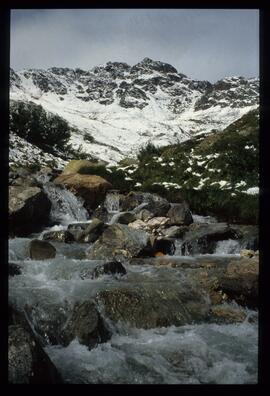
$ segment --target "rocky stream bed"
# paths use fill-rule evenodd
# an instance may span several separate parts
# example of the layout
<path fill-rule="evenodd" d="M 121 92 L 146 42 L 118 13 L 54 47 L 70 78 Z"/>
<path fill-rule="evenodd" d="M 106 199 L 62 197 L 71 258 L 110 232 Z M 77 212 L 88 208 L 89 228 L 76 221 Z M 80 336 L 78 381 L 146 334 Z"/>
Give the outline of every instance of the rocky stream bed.
<path fill-rule="evenodd" d="M 13 177 L 10 189 L 9 294 L 10 321 L 9 326 L 9 382 L 14 383 L 130 384 L 248 384 L 257 382 L 258 344 L 258 275 L 259 269 L 258 230 L 255 226 L 220 223 L 217 219 L 191 214 L 186 203 L 172 204 L 154 194 L 134 192 L 125 195 L 108 189 L 101 180 L 93 180 L 91 202 L 99 202 L 91 212 L 85 207 L 83 198 L 89 193 L 90 179 L 78 189 L 78 175 L 74 189 L 53 182 L 56 176 L 48 171 L 31 176 L 25 173 Z"/>

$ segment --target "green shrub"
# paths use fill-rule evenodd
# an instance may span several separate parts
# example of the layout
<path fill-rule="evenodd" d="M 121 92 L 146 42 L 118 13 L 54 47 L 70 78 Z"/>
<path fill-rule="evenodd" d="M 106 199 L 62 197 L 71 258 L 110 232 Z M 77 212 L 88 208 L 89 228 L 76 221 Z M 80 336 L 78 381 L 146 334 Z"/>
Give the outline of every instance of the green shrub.
<path fill-rule="evenodd" d="M 12 101 L 10 107 L 10 130 L 14 132 L 14 133 L 40 148 L 44 151 L 54 154 L 59 150 L 64 150 L 70 137 L 70 132 L 68 124 L 65 120 L 58 116 L 51 113 L 47 113 L 41 106 L 32 102 Z"/>

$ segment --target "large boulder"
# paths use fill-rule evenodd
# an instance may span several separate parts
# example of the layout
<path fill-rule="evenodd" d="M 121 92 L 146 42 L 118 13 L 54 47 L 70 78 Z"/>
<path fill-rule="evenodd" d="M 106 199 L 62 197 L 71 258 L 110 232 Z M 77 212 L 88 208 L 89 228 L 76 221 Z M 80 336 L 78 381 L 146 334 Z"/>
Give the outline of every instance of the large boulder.
<path fill-rule="evenodd" d="M 9 230 L 12 235 L 17 235 L 24 236 L 30 233 L 38 230 L 49 222 L 49 216 L 51 207 L 51 203 L 44 191 L 38 187 L 10 186 L 9 189 Z"/>
<path fill-rule="evenodd" d="M 122 200 L 121 205 L 123 211 L 132 211 L 136 212 L 136 209 L 139 205 L 146 204 L 142 207 L 152 213 L 152 215 L 156 217 L 160 217 L 165 216 L 168 211 L 170 207 L 169 202 L 165 199 L 156 194 L 147 193 L 141 192 L 131 192 Z"/>
<path fill-rule="evenodd" d="M 171 225 L 189 225 L 194 222 L 193 221 L 192 215 L 186 203 L 180 203 L 176 204 L 173 204 L 167 213 L 167 218 L 168 216 L 170 220 L 169 223 Z"/>
<path fill-rule="evenodd" d="M 206 299 L 189 284 L 181 286 L 176 284 L 170 285 L 156 284 L 154 285 L 150 282 L 149 284 L 137 285 L 132 288 L 125 287 L 109 290 L 103 290 L 98 293 L 96 298 L 104 311 L 106 316 L 116 323 L 120 321 L 132 327 L 142 328 L 147 329 L 172 325 L 179 326 L 190 323 L 204 321 L 208 316 L 210 306 Z"/>
<path fill-rule="evenodd" d="M 24 316 L 20 313 L 12 308 L 9 308 L 8 346 L 8 375 L 9 383 L 16 384 L 55 384 L 63 382 L 61 377 L 54 365 L 48 357 Z"/>
<path fill-rule="evenodd" d="M 43 241 L 35 239 L 30 242 L 29 247 L 29 254 L 31 259 L 36 260 L 44 260 L 54 258 L 56 255 L 56 250 L 52 244 L 46 241 Z"/>
<path fill-rule="evenodd" d="M 62 174 L 57 177 L 54 181 L 55 184 L 64 186 L 76 195 L 82 197 L 88 210 L 96 208 L 104 199 L 106 194 L 106 191 L 112 188 L 111 184 L 100 176 L 83 174 L 73 173 L 67 174 Z"/>
<path fill-rule="evenodd" d="M 152 254 L 152 248 L 149 235 L 143 231 L 138 231 L 130 228 L 129 226 L 121 224 L 113 224 L 108 227 L 99 238 L 87 252 L 87 257 L 91 259 L 109 259 L 113 258 L 118 259 L 124 259 L 134 257 L 148 256 Z"/>
<path fill-rule="evenodd" d="M 239 238 L 239 236 L 234 229 L 225 223 L 198 224 L 193 224 L 189 225 L 189 230 L 184 236 L 182 246 L 182 254 L 210 254 L 214 253 L 216 246 L 218 241 L 231 239 L 235 239 Z"/>
<path fill-rule="evenodd" d="M 253 308 L 258 306 L 258 288 L 259 266 L 259 261 L 257 256 L 252 258 L 246 258 L 242 257 L 240 260 L 233 260 L 228 264 L 226 269 L 218 278 L 221 289 L 232 299 L 236 300 L 240 304 L 249 306 Z"/>

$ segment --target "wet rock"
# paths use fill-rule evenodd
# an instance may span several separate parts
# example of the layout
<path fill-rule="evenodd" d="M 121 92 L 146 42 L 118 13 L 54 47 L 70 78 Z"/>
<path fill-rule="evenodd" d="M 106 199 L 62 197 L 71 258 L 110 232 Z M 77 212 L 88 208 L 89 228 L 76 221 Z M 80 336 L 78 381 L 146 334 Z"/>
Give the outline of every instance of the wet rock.
<path fill-rule="evenodd" d="M 82 303 L 76 303 L 73 308 L 72 314 L 68 319 L 62 331 L 63 331 L 64 344 L 67 345 L 75 338 L 79 338 L 78 339 L 80 343 L 86 345 L 90 348 L 94 347 L 99 343 L 106 342 L 110 338 L 111 334 L 106 328 L 99 314 L 93 301 L 85 301 Z"/>
<path fill-rule="evenodd" d="M 55 345 L 59 344 L 64 346 L 66 342 L 62 330 L 64 326 L 68 319 L 69 315 L 71 315 L 72 309 L 66 300 L 62 302 L 52 304 L 45 301 L 41 301 L 38 303 L 32 304 L 28 304 L 24 306 L 24 310 L 26 313 L 28 318 L 32 324 L 34 329 L 36 333 L 43 345 L 48 345 L 50 344 Z"/>
<path fill-rule="evenodd" d="M 152 213 L 156 217 L 165 216 L 168 211 L 170 207 L 169 202 L 165 199 L 156 194 L 147 193 L 141 192 L 130 192 L 122 201 L 122 211 L 129 211 L 133 210 L 137 207 L 143 203 L 145 203 L 144 209 L 145 209 Z"/>
<path fill-rule="evenodd" d="M 9 228 L 10 234 L 24 236 L 41 228 L 41 226 L 47 224 L 49 220 L 49 216 L 51 205 L 51 203 L 45 193 L 38 187 L 10 186 L 9 189 Z"/>
<path fill-rule="evenodd" d="M 116 215 L 114 223 L 126 224 L 126 225 L 136 220 L 136 218 L 134 214 L 130 212 L 123 212 Z"/>
<path fill-rule="evenodd" d="M 151 247 L 149 235 L 143 231 L 132 230 L 129 226 L 120 224 L 113 224 L 106 229 L 100 237 L 87 252 L 87 257 L 90 259 L 109 259 L 113 258 L 118 259 L 124 259 L 134 257 L 148 256 L 152 254 L 152 247 Z"/>
<path fill-rule="evenodd" d="M 107 209 L 106 208 L 103 204 L 101 204 L 93 211 L 92 216 L 93 218 L 97 218 L 105 223 L 107 222 L 109 217 L 109 213 Z"/>
<path fill-rule="evenodd" d="M 92 243 L 96 241 L 107 227 L 101 220 L 97 219 L 93 219 L 92 221 L 79 236 L 77 239 L 78 242 L 87 242 Z"/>
<path fill-rule="evenodd" d="M 170 220 L 169 223 L 171 225 L 188 225 L 194 222 L 193 221 L 192 215 L 186 203 L 180 203 L 178 204 L 173 204 L 169 210 L 168 211 L 166 215 Z"/>
<path fill-rule="evenodd" d="M 230 239 L 234 239 L 238 238 L 238 234 L 229 226 L 225 223 L 213 223 L 211 224 L 191 224 L 189 227 L 189 231 L 184 235 L 182 247 L 182 254 L 185 254 L 187 251 L 190 255 L 199 253 L 201 254 L 214 253 L 216 246 L 218 241 Z"/>
<path fill-rule="evenodd" d="M 17 311 L 13 308 L 9 307 L 9 321 L 10 321 L 8 329 L 8 373 L 9 383 L 16 384 L 55 384 L 63 382 L 61 377 L 57 370 L 43 349 L 39 341 L 34 334 L 23 314 Z"/>
<path fill-rule="evenodd" d="M 244 258 L 244 257 L 239 260 L 234 260 L 230 262 L 227 266 L 226 270 L 219 276 L 219 283 L 222 290 L 227 294 L 229 298 L 234 300 L 238 303 L 242 305 L 246 305 L 253 308 L 258 306 L 258 287 L 259 267 L 259 263 L 258 258 L 254 256 L 253 258 Z"/>
<path fill-rule="evenodd" d="M 242 309 L 244 308 L 234 306 L 234 307 L 227 304 L 220 304 L 222 305 L 217 305 L 212 307 L 210 311 L 210 319 L 212 322 L 225 324 L 236 323 L 240 323 L 244 321 L 247 317 L 247 313 Z"/>
<path fill-rule="evenodd" d="M 99 292 L 96 298 L 99 304 L 101 304 L 106 315 L 114 322 L 120 321 L 133 327 L 148 329 L 158 327 L 169 326 L 174 325 L 178 326 L 193 322 L 199 322 L 205 320 L 209 311 L 209 305 L 204 298 L 189 285 L 181 288 L 176 285 L 165 286 L 159 285 L 152 286 L 151 284 L 129 288 L 121 288 L 110 290 L 103 290 Z"/>
<path fill-rule="evenodd" d="M 58 231 L 51 231 L 44 233 L 42 239 L 46 241 L 49 240 L 55 241 L 59 242 L 70 243 L 75 241 L 74 237 L 71 232 L 64 230 L 60 230 Z"/>
<path fill-rule="evenodd" d="M 42 260 L 54 258 L 56 254 L 56 250 L 53 245 L 46 241 L 43 241 L 35 239 L 30 242 L 29 247 L 30 258 L 34 260 Z"/>
<path fill-rule="evenodd" d="M 97 278 L 105 274 L 109 274 L 113 275 L 115 274 L 120 275 L 124 275 L 126 274 L 126 270 L 125 268 L 120 262 L 116 261 L 111 261 L 113 262 L 108 262 L 104 264 L 101 264 L 96 267 L 95 268 L 93 272 L 92 279 Z"/>
<path fill-rule="evenodd" d="M 9 276 L 11 276 L 20 275 L 21 273 L 21 266 L 17 264 L 11 262 L 8 264 L 9 268 L 8 266 L 9 272 Z"/>
<path fill-rule="evenodd" d="M 97 207 L 104 199 L 107 191 L 112 188 L 111 184 L 100 176 L 83 174 L 73 173 L 68 174 L 62 174 L 55 179 L 53 183 L 63 185 L 68 189 L 75 194 L 83 198 L 88 209 L 93 209 Z"/>

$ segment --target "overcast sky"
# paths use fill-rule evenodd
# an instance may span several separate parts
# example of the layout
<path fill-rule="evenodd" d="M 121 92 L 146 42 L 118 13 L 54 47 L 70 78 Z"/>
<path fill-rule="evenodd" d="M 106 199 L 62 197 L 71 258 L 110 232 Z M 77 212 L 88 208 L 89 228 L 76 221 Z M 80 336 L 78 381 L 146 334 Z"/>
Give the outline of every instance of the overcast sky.
<path fill-rule="evenodd" d="M 172 64 L 179 71 L 194 79 L 215 81 L 226 76 L 239 75 L 256 78 L 259 74 L 259 10 L 233 10 L 129 9 L 122 10 L 110 9 L 78 9 L 76 10 L 12 10 L 11 15 L 11 66 L 16 70 L 27 68 L 47 68 L 52 66 L 88 69 L 108 61 L 124 61 L 133 66 L 145 57 Z"/>

